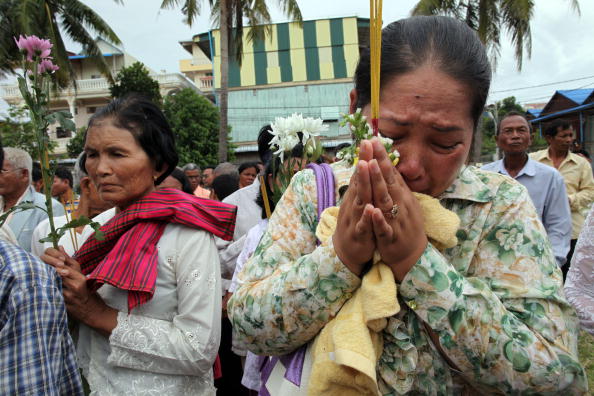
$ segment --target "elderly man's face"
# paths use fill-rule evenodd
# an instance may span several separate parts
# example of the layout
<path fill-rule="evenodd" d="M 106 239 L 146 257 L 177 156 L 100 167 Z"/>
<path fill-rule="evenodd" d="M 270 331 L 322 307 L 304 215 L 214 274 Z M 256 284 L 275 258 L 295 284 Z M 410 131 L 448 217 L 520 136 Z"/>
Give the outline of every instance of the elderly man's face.
<path fill-rule="evenodd" d="M 5 159 L 2 165 L 2 168 L 0 172 L 0 196 L 12 196 L 16 194 L 21 194 L 29 184 L 29 177 L 27 169 L 16 168 Z"/>

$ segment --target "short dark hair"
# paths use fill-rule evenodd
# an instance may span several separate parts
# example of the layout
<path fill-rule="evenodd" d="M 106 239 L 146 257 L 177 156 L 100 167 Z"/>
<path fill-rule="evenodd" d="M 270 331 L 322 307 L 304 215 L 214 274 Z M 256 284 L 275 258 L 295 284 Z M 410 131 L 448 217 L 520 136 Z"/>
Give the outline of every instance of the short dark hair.
<path fill-rule="evenodd" d="M 67 168 L 62 166 L 58 166 L 55 171 L 54 175 L 59 178 L 63 180 L 67 180 L 70 187 L 71 188 L 73 188 L 73 177 L 71 171 Z"/>
<path fill-rule="evenodd" d="M 181 183 L 182 187 L 182 191 L 189 194 L 193 194 L 194 191 L 192 189 L 189 181 L 185 173 L 182 169 L 176 167 L 173 171 L 172 170 L 171 176 L 178 180 Z"/>
<path fill-rule="evenodd" d="M 491 80 L 491 69 L 485 48 L 474 31 L 463 22 L 450 17 L 440 16 L 415 16 L 391 23 L 382 30 L 381 71 L 380 81 L 383 86 L 394 77 L 411 72 L 426 64 L 434 64 L 441 71 L 467 86 L 471 93 L 471 116 L 476 128 L 487 98 Z M 370 52 L 368 48 L 362 53 L 356 69 L 354 79 L 357 96 L 357 107 L 362 108 L 371 102 Z"/>
<path fill-rule="evenodd" d="M 255 168 L 257 174 L 259 171 L 258 162 L 252 162 L 254 161 L 249 162 L 245 162 L 239 165 L 238 172 L 240 174 L 245 170 L 251 168 Z"/>
<path fill-rule="evenodd" d="M 33 182 L 36 182 L 42 179 L 41 164 L 40 166 L 39 162 L 33 162 L 32 171 L 32 178 Z"/>
<path fill-rule="evenodd" d="M 207 169 L 212 169 L 214 172 L 214 170 L 216 167 L 216 165 L 208 165 L 202 168 L 203 171 Z"/>
<path fill-rule="evenodd" d="M 507 118 L 514 116 L 518 116 L 524 119 L 526 122 L 528 126 L 530 133 L 532 133 L 532 126 L 531 124 L 528 120 L 525 114 L 518 112 L 519 111 L 512 110 L 507 113 L 500 118 L 497 124 L 495 133 L 497 136 L 500 132 L 502 122 Z"/>
<path fill-rule="evenodd" d="M 132 94 L 113 100 L 104 107 L 97 111 L 89 121 L 87 131 L 98 121 L 105 119 L 111 119 L 114 126 L 130 131 L 133 136 L 155 165 L 155 169 L 160 172 L 166 166 L 164 173 L 155 180 L 155 185 L 160 184 L 175 168 L 179 160 L 175 147 L 175 141 L 173 132 L 162 111 L 152 101 L 145 97 L 137 94 Z"/>
<path fill-rule="evenodd" d="M 571 123 L 565 120 L 561 119 L 556 119 L 545 129 L 544 134 L 546 136 L 554 137 L 561 131 L 563 131 L 572 128 Z"/>
<path fill-rule="evenodd" d="M 237 174 L 223 174 L 214 178 L 212 183 L 212 187 L 217 197 L 221 201 L 228 196 L 239 189 L 239 178 Z"/>

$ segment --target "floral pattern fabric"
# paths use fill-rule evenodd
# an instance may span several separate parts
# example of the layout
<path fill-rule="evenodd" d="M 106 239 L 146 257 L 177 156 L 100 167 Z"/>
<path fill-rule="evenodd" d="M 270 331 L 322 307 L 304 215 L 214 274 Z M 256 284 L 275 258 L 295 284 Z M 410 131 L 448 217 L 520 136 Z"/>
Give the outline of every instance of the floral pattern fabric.
<path fill-rule="evenodd" d="M 566 301 L 562 289 L 562 278 L 543 227 L 524 187 L 509 177 L 465 166 L 450 188 L 439 197 L 441 204 L 461 217 L 457 246 L 441 251 L 429 245 L 398 287 L 398 296 L 402 311 L 390 318 L 383 333 L 384 347 L 377 368 L 380 390 L 383 395 L 411 394 L 434 395 L 463 394 L 559 394 L 584 394 L 587 390 L 586 376 L 577 358 L 578 321 L 575 313 Z M 297 174 L 276 208 L 267 230 L 254 254 L 240 275 L 242 285 L 229 302 L 228 311 L 237 337 L 254 353 L 268 355 L 285 354 L 310 341 L 338 311 L 360 285 L 360 280 L 336 257 L 331 240 L 317 247 L 314 233 L 317 223 L 315 180 L 312 171 L 306 170 Z M 337 197 L 340 187 L 348 184 L 353 169 L 340 162 L 333 165 Z M 430 334 L 439 339 L 439 347 L 435 346 Z"/>

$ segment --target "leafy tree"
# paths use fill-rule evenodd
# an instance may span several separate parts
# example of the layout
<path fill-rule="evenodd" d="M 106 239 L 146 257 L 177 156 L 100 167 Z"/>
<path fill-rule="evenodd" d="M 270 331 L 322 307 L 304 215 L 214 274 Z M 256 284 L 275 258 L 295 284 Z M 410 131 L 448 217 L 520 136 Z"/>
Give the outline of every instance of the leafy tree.
<path fill-rule="evenodd" d="M 86 127 L 82 127 L 77 130 L 75 134 L 70 140 L 67 145 L 66 149 L 68 154 L 70 158 L 77 158 L 79 154 L 83 151 L 84 147 L 85 140 Z"/>
<path fill-rule="evenodd" d="M 533 16 L 536 1 L 532 0 L 419 0 L 411 12 L 414 15 L 445 15 L 452 16 L 463 21 L 478 33 L 480 39 L 492 55 L 491 59 L 495 63 L 500 53 L 502 32 L 508 32 L 515 50 L 515 56 L 518 70 L 521 70 L 524 52 L 525 50 L 530 59 L 532 46 L 530 22 Z M 571 8 L 580 13 L 578 0 L 568 0 Z"/>
<path fill-rule="evenodd" d="M 127 67 L 122 68 L 116 77 L 115 82 L 110 87 L 110 93 L 113 98 L 119 98 L 125 96 L 126 94 L 135 92 L 146 96 L 157 104 L 161 104 L 162 98 L 159 89 L 159 85 L 157 81 L 151 77 L 147 68 L 140 62 L 135 62 L 135 63 Z"/>
<path fill-rule="evenodd" d="M 175 134 L 176 140 L 176 145 L 181 165 L 191 162 L 204 166 L 217 163 L 219 117 L 218 108 L 207 99 L 190 88 L 185 88 L 172 95 L 168 95 L 164 102 L 164 112 Z"/>
<path fill-rule="evenodd" d="M 228 160 L 228 74 L 230 48 L 235 49 L 233 57 L 236 61 L 241 62 L 243 39 L 242 31 L 245 18 L 251 27 L 248 40 L 264 37 L 265 30 L 270 30 L 271 19 L 266 0 L 208 0 L 212 7 L 211 16 L 214 22 L 220 26 L 221 71 L 221 85 L 219 91 L 220 123 L 218 141 L 219 141 L 218 158 L 220 162 Z M 170 8 L 181 5 L 185 23 L 191 26 L 196 16 L 200 14 L 203 0 L 162 0 L 161 8 Z M 293 20 L 302 22 L 302 16 L 296 0 L 278 0 L 279 6 L 286 16 Z"/>
<path fill-rule="evenodd" d="M 481 152 L 481 156 L 488 156 L 494 154 L 496 150 L 495 136 L 496 132 L 496 122 L 499 122 L 508 112 L 515 111 L 521 113 L 525 113 L 525 109 L 517 102 L 515 97 L 511 96 L 495 103 L 487 106 L 485 110 L 489 115 L 484 117 L 481 132 L 483 137 L 482 141 Z"/>
<path fill-rule="evenodd" d="M 27 109 L 23 107 L 18 107 L 14 105 L 11 105 L 8 110 L 8 118 L 0 122 L 0 133 L 2 137 L 2 145 L 5 147 L 14 147 L 23 149 L 32 155 L 36 152 L 36 139 L 32 123 L 26 120 Z M 52 152 L 56 145 L 55 141 L 49 140 L 49 151 Z"/>
<path fill-rule="evenodd" d="M 61 68 L 54 75 L 59 86 L 63 87 L 68 86 L 71 81 L 75 81 L 75 72 L 69 60 L 63 37 L 64 34 L 73 41 L 82 45 L 83 51 L 96 64 L 99 69 L 108 79 L 112 80 L 109 67 L 91 34 L 100 35 L 115 44 L 121 44 L 120 39 L 107 23 L 94 11 L 80 0 L 1 0 L 0 5 L 0 74 L 10 74 L 20 67 L 21 56 L 13 38 L 21 35 L 36 35 L 42 38 L 49 38 L 54 45 L 52 52 L 54 62 Z M 117 3 L 122 3 L 122 0 L 113 0 Z"/>

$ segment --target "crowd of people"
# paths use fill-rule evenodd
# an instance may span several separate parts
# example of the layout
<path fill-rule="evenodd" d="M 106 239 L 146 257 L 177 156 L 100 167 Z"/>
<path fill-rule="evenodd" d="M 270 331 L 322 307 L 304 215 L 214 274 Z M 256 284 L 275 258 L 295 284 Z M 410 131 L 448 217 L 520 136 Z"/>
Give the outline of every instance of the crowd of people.
<path fill-rule="evenodd" d="M 484 46 L 468 26 L 448 17 L 413 17 L 388 24 L 382 34 L 379 132 L 392 140 L 399 153 L 397 166 L 378 138 L 361 141 L 356 162 L 323 157 L 318 165 L 298 160 L 297 172 L 279 201 L 274 194 L 283 162 L 271 151 L 272 129 L 268 124 L 257 135 L 259 161 L 201 167 L 192 162 L 179 167 L 173 132 L 159 107 L 139 95 L 116 99 L 95 113 L 88 124 L 83 151 L 72 169 L 57 167 L 51 188 L 54 224 L 59 227 L 81 217 L 91 218 L 101 227 L 102 239 L 89 224 L 63 233 L 57 250 L 46 238 L 50 231 L 40 170 L 25 150 L 7 147 L 0 150 L 0 202 L 7 217 L 0 231 L 0 394 L 101 395 L 190 395 L 421 394 L 426 395 L 587 393 L 587 377 L 578 357 L 577 342 L 580 327 L 594 335 L 594 191 L 594 180 L 589 160 L 571 151 L 575 137 L 570 122 L 553 121 L 544 132 L 548 148 L 529 154 L 534 131 L 524 114 L 511 112 L 498 121 L 496 140 L 504 158 L 479 168 L 466 162 L 490 87 L 491 70 Z M 370 53 L 364 50 L 356 70 L 349 108 L 370 117 Z M 291 148 L 292 158 L 306 158 L 302 143 Z M 27 200 L 35 204 L 27 210 L 9 211 Z"/>

